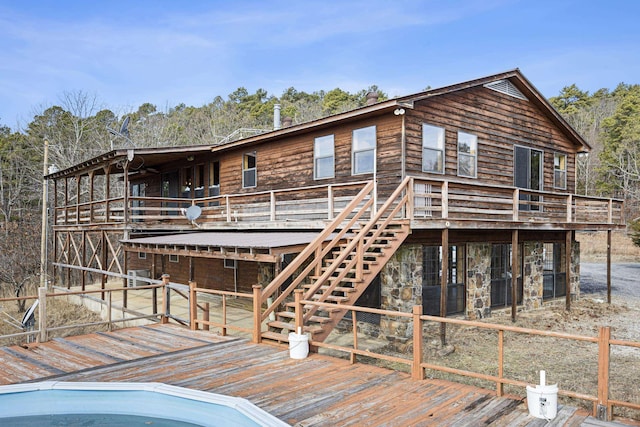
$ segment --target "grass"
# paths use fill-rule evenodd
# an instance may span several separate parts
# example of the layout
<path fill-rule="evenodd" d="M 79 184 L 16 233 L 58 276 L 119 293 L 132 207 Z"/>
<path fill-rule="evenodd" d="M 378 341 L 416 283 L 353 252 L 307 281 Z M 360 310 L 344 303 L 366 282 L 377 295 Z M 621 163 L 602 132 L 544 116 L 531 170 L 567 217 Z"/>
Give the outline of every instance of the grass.
<path fill-rule="evenodd" d="M 607 258 L 607 232 L 576 232 L 576 240 L 580 242 L 581 248 L 581 261 L 586 262 L 606 262 Z M 634 245 L 630 238 L 625 231 L 614 231 L 612 234 L 611 252 L 612 258 L 612 262 L 640 262 L 640 247 Z"/>

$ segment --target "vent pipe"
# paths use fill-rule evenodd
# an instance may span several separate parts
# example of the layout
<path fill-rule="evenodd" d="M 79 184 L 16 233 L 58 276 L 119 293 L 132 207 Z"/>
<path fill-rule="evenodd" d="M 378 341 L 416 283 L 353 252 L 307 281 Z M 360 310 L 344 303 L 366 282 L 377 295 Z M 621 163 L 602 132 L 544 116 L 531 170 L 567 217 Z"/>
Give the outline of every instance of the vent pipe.
<path fill-rule="evenodd" d="M 280 104 L 275 104 L 274 107 L 274 126 L 273 124 L 274 130 L 277 130 L 281 128 L 280 109 L 281 108 Z"/>

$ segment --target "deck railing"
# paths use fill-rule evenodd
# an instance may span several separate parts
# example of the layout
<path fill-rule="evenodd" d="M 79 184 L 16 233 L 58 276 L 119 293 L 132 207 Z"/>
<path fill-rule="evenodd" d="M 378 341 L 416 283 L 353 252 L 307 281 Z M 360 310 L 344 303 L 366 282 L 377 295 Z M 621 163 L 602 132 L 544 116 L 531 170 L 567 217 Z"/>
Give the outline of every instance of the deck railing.
<path fill-rule="evenodd" d="M 364 186 L 367 182 L 352 182 L 268 191 L 252 192 L 197 198 L 145 197 L 128 196 L 128 207 L 125 213 L 123 197 L 55 207 L 55 225 L 72 225 L 133 222 L 138 223 L 187 225 L 186 210 L 195 204 L 201 208 L 201 214 L 197 220 L 198 225 L 268 222 L 296 222 L 332 220 Z M 546 191 L 541 191 L 455 180 L 413 177 L 413 196 L 409 203 L 414 207 L 406 212 L 415 220 L 428 220 L 435 219 L 468 221 L 539 222 L 624 225 L 624 204 L 622 200 L 584 196 Z M 374 191 L 374 199 L 381 199 Z"/>
<path fill-rule="evenodd" d="M 615 366 L 617 357 L 628 356 L 630 351 L 640 351 L 640 342 L 614 338 L 610 327 L 600 327 L 597 336 L 574 335 L 568 333 L 517 327 L 509 325 L 423 315 L 421 306 L 415 306 L 412 313 L 400 312 L 339 304 L 340 308 L 351 312 L 351 344 L 339 344 L 310 340 L 310 345 L 317 348 L 323 348 L 348 354 L 353 364 L 359 357 L 376 359 L 403 366 L 417 379 L 423 379 L 426 371 L 435 371 L 495 383 L 496 396 L 504 395 L 504 385 L 521 388 L 534 383 L 515 377 L 504 361 L 511 351 L 519 351 L 512 345 L 518 345 L 509 334 L 526 336 L 526 343 L 537 337 L 588 344 L 589 348 L 573 349 L 591 353 L 592 366 L 575 365 L 571 360 L 549 360 L 529 361 L 532 373 L 543 365 L 570 363 L 570 370 L 577 376 L 594 378 L 593 390 L 577 391 L 564 388 L 565 384 L 559 384 L 559 395 L 590 402 L 593 407 L 593 415 L 610 420 L 616 407 L 640 411 L 640 402 L 628 400 L 634 398 L 633 394 L 620 398 L 612 398 L 613 394 L 620 396 L 622 391 L 610 386 L 610 378 L 613 378 L 611 366 Z M 38 327 L 31 331 L 2 336 L 1 339 L 31 336 L 37 336 L 40 342 L 46 341 L 52 332 L 67 329 L 105 324 L 109 327 L 134 320 L 170 321 L 171 317 L 167 316 L 168 306 L 164 297 L 160 312 L 123 318 L 114 318 L 109 314 L 123 309 L 110 303 L 112 294 L 125 291 L 132 292 L 132 288 L 114 288 L 78 291 L 49 292 L 41 287 L 37 296 L 0 299 L 1 303 L 11 303 L 21 300 L 40 300 L 36 323 Z M 192 282 L 189 286 L 187 312 L 191 329 L 219 328 L 224 335 L 231 329 L 244 334 L 251 334 L 254 341 L 258 342 L 262 321 L 261 286 L 254 286 L 253 294 L 215 291 L 198 287 Z M 426 349 L 431 343 L 433 336 L 429 333 L 439 330 L 441 324 L 473 330 L 483 334 L 494 333 L 495 352 L 484 353 L 480 355 L 490 368 L 473 370 L 465 363 L 464 368 L 448 366 L 430 357 Z M 49 316 L 46 301 L 51 298 L 75 296 L 81 295 L 85 298 L 106 291 L 107 320 L 100 322 L 54 325 L 48 323 Z M 386 318 L 389 323 L 399 322 L 405 324 L 414 332 L 406 352 L 395 354 L 380 351 L 359 341 L 363 333 L 358 318 L 366 313 L 374 314 Z M 234 324 L 226 312 L 228 299 L 246 301 L 242 310 L 245 314 L 244 323 Z M 217 315 L 220 321 L 209 321 L 204 302 L 212 297 L 222 298 L 222 303 L 214 307 L 212 311 L 221 310 Z M 303 307 L 311 305 L 333 307 L 337 305 L 298 298 L 296 300 L 296 309 L 302 314 Z M 161 295 L 166 295 L 168 286 L 166 280 L 160 284 L 136 287 L 137 291 L 164 288 Z M 634 372 L 618 373 L 629 375 Z M 465 351 L 461 348 L 455 351 Z"/>

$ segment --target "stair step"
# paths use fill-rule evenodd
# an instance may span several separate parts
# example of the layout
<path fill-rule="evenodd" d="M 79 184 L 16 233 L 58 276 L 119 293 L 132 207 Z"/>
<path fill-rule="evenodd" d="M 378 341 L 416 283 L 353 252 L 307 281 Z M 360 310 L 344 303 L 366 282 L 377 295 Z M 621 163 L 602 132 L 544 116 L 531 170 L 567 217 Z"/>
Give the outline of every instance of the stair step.
<path fill-rule="evenodd" d="M 363 282 L 363 279 L 359 279 L 350 277 L 346 277 L 340 280 L 342 281 L 339 282 L 359 283 Z M 310 276 L 310 279 L 317 281 L 320 277 L 321 276 Z M 329 280 L 334 279 L 336 278 L 334 277 L 330 277 Z M 364 273 L 368 273 L 368 271 L 364 271 Z M 352 289 L 354 288 L 349 288 Z"/>
<path fill-rule="evenodd" d="M 338 286 L 333 289 L 335 290 L 333 291 L 347 293 L 354 292 L 358 289 L 356 289 L 352 287 L 342 287 Z M 325 290 L 329 288 L 329 286 L 327 285 L 322 285 L 319 289 L 324 291 Z M 313 286 L 309 284 L 303 286 L 305 289 L 309 289 Z"/>
<path fill-rule="evenodd" d="M 327 317 L 317 316 L 312 316 L 309 318 L 309 322 L 323 324 L 331 321 L 331 319 Z M 283 311 L 285 312 L 278 312 L 276 315 L 280 317 L 294 319 L 295 317 L 295 313 L 293 312 Z"/>
<path fill-rule="evenodd" d="M 329 295 L 325 297 L 324 301 L 333 302 L 339 302 L 337 303 L 344 302 L 348 302 L 350 298 L 346 297 L 342 297 L 333 295 Z M 312 300 L 316 301 L 320 301 L 321 299 L 321 295 L 317 294 L 312 295 Z"/>
<path fill-rule="evenodd" d="M 261 335 L 263 339 L 269 339 L 273 341 L 282 342 L 289 342 L 288 335 L 283 334 L 278 332 L 268 331 L 262 331 Z"/>
<path fill-rule="evenodd" d="M 270 327 L 281 329 L 283 331 L 295 332 L 295 328 L 295 323 L 291 322 L 292 323 L 277 321 L 271 321 L 266 324 Z M 305 325 L 303 328 L 303 333 L 305 332 L 313 334 L 319 333 L 323 331 L 322 326 L 315 326 Z"/>
<path fill-rule="evenodd" d="M 304 305 L 304 310 L 318 309 L 316 310 L 318 311 L 331 313 L 334 312 L 338 312 L 343 310 L 341 308 L 337 308 L 322 306 L 318 306 L 307 304 L 309 305 Z M 285 304 L 286 307 L 295 308 L 295 302 L 290 302 Z"/>

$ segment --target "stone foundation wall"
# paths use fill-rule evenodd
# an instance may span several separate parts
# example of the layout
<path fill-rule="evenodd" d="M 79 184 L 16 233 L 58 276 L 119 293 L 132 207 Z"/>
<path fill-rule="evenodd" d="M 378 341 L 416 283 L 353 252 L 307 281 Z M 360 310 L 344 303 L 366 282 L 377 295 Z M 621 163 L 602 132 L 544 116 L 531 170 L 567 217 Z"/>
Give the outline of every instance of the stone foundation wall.
<path fill-rule="evenodd" d="M 467 290 L 466 313 L 467 318 L 472 319 L 481 319 L 491 316 L 491 300 L 490 296 L 491 282 L 491 245 L 484 243 L 467 244 Z"/>
<path fill-rule="evenodd" d="M 530 310 L 542 307 L 543 297 L 544 266 L 543 251 L 544 246 L 542 242 L 524 242 L 523 247 L 523 264 L 521 273 L 523 278 L 523 298 L 522 305 L 525 310 Z"/>
<path fill-rule="evenodd" d="M 572 299 L 577 300 L 580 296 L 580 242 L 576 241 L 573 241 L 571 251 L 571 274 L 570 287 Z"/>

